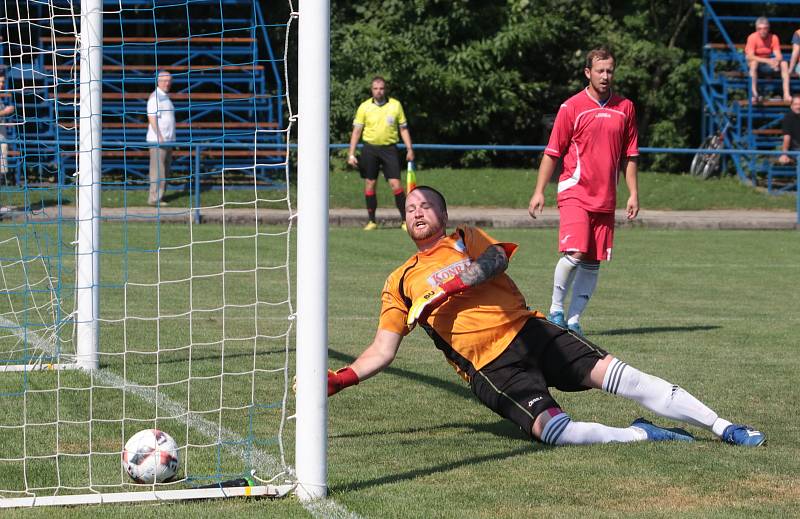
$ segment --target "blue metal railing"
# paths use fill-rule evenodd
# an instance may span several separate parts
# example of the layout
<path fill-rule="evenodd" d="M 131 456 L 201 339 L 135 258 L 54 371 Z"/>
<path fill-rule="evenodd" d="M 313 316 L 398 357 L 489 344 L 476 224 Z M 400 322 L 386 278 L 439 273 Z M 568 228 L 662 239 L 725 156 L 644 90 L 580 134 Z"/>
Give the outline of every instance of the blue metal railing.
<path fill-rule="evenodd" d="M 266 143 L 257 145 L 229 144 L 206 142 L 175 142 L 170 145 L 192 149 L 194 166 L 186 177 L 192 186 L 193 206 L 193 217 L 197 223 L 201 221 L 201 185 L 203 173 L 201 169 L 202 151 L 209 149 L 288 150 L 297 148 L 297 144 L 282 144 Z M 721 149 L 642 147 L 638 149 L 642 154 L 657 153 L 691 155 L 698 153 L 707 155 L 716 154 L 724 156 L 769 156 L 776 157 L 782 155 L 784 151 L 774 150 L 746 149 Z M 456 144 L 434 144 L 418 143 L 413 146 L 418 150 L 445 151 L 469 151 L 540 152 L 544 151 L 545 146 L 539 145 Z M 146 149 L 152 145 L 146 142 L 103 142 L 103 148 L 113 148 L 128 147 L 136 149 Z M 785 152 L 795 161 L 795 184 L 800 187 L 800 151 Z M 269 168 L 287 168 L 288 155 L 280 162 L 270 165 L 258 163 L 255 153 L 253 159 L 253 166 Z M 334 143 L 329 146 L 331 150 L 348 149 L 349 143 Z M 796 213 L 796 223 L 800 229 L 800 196 L 797 196 Z M 56 146 L 63 143 L 55 141 L 41 142 L 41 145 Z M 21 144 L 20 140 L 9 140 L 9 144 Z M 399 148 L 405 148 L 400 143 Z M 120 184 L 122 188 L 127 187 Z"/>
<path fill-rule="evenodd" d="M 681 148 L 644 147 L 639 147 L 640 154 L 655 153 L 680 154 L 713 154 L 736 157 L 741 156 L 779 156 L 785 154 L 791 157 L 795 164 L 795 185 L 798 192 L 796 207 L 796 224 L 800 229 L 800 150 L 785 152 L 777 150 L 739 149 L 725 149 Z M 432 144 L 413 144 L 414 149 L 443 150 L 453 150 L 470 151 L 475 150 L 498 151 L 522 151 L 543 152 L 546 146 L 538 145 L 484 145 Z M 346 149 L 350 145 L 344 143 L 330 144 L 330 149 Z M 399 144 L 399 148 L 405 148 L 404 144 Z"/>

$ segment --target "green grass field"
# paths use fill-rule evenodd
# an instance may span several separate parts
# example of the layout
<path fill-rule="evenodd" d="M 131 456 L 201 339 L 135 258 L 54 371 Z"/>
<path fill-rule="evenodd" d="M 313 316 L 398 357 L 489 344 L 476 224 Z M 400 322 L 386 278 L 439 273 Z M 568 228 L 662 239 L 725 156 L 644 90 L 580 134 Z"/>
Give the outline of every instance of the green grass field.
<path fill-rule="evenodd" d="M 421 330 L 408 337 L 387 372 L 331 398 L 329 413 L 329 496 L 339 506 L 362 517 L 642 517 L 782 517 L 800 515 L 800 449 L 797 445 L 798 423 L 792 408 L 800 396 L 796 382 L 800 359 L 795 333 L 800 322 L 796 308 L 800 246 L 796 232 L 740 231 L 678 231 L 619 229 L 613 262 L 603 267 L 599 287 L 582 321 L 588 337 L 632 365 L 682 385 L 727 418 L 757 426 L 769 436 L 766 447 L 748 450 L 725 445 L 698 429 L 695 444 L 645 444 L 552 448 L 531 443 L 513 426 L 481 406 Z M 379 307 L 378 295 L 386 275 L 414 251 L 412 243 L 397 229 L 366 234 L 356 229 L 333 228 L 330 233 L 330 367 L 337 368 L 351 361 L 373 339 Z M 495 237 L 521 244 L 509 271 L 534 308 L 547 308 L 555 253 L 555 230 L 489 230 Z M 292 498 L 274 502 L 237 500 L 169 505 L 172 517 L 224 516 L 332 517 L 337 515 L 312 514 Z M 624 426 L 640 415 L 664 423 L 630 402 L 596 392 L 555 395 L 574 419 Z M 157 505 L 118 505 L 90 509 L 98 517 L 152 517 L 165 511 Z M 186 226 L 161 226 L 160 240 L 176 242 Z M 162 326 L 163 340 L 183 340 L 181 327 Z M 53 510 L 3 512 L 4 517 L 43 517 Z M 250 247 L 230 251 L 229 261 L 246 263 Z M 58 510 L 63 517 L 81 517 L 90 512 L 80 507 Z M 210 267 L 221 261 L 209 247 L 201 261 Z M 186 397 L 179 383 L 165 392 L 172 399 Z M 17 448 L 5 433 L 0 438 L 2 453 Z M 221 294 L 208 287 L 202 301 L 213 300 Z M 211 239 L 220 229 L 209 225 L 201 230 Z M 9 472 L 0 469 L 0 485 L 8 486 Z M 259 430 L 268 429 L 268 418 L 254 420 Z M 166 265 L 173 269 L 186 260 L 178 256 Z M 163 374 L 181 379 L 179 371 L 164 368 Z M 206 363 L 214 365 L 214 351 L 204 353 Z M 133 269 L 144 274 L 152 267 L 142 263 Z M 199 442 L 202 435 L 190 428 L 185 432 Z M 248 235 L 248 228 L 229 228 L 233 233 Z M 141 376 L 147 380 L 153 375 L 145 366 Z M 109 450 L 118 434 L 108 433 Z M 230 428 L 241 429 L 232 415 Z M 143 339 L 154 331 L 142 330 Z"/>
<path fill-rule="evenodd" d="M 788 516 L 800 513 L 800 463 L 796 445 L 797 423 L 784 403 L 794 401 L 800 392 L 795 383 L 800 357 L 794 338 L 799 316 L 793 309 L 800 270 L 794 258 L 800 246 L 794 233 L 653 231 L 628 229 L 619 231 L 616 260 L 604 269 L 584 323 L 589 337 L 633 365 L 683 385 L 724 415 L 762 427 L 770 437 L 766 449 L 745 450 L 723 445 L 701 430 L 696 444 L 634 444 L 553 449 L 528 443 L 515 427 L 499 419 L 479 405 L 422 333 L 411 334 L 388 372 L 331 399 L 330 479 L 333 499 L 368 517 L 419 517 L 642 516 Z M 391 230 L 380 234 L 381 241 L 360 246 L 359 231 L 333 230 L 331 364 L 337 367 L 354 357 L 373 336 L 378 307 L 376 297 L 384 274 L 411 252 L 411 243 L 399 248 Z M 523 245 L 509 271 L 533 307 L 548 307 L 556 234 L 549 231 L 496 230 L 495 236 Z M 574 418 L 623 426 L 644 412 L 635 404 L 597 392 L 556 396 Z M 353 458 L 369 461 L 354 469 Z"/>

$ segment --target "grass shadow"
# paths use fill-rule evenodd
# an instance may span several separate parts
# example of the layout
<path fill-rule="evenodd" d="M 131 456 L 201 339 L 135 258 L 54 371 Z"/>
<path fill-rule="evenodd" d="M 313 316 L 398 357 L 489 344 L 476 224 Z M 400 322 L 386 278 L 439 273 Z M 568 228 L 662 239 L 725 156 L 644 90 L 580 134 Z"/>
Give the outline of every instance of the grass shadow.
<path fill-rule="evenodd" d="M 375 436 L 398 435 L 411 435 L 423 432 L 428 433 L 433 431 L 437 431 L 451 429 L 468 429 L 475 433 L 487 433 L 497 437 L 515 440 L 532 441 L 529 436 L 523 433 L 518 426 L 507 420 L 499 420 L 489 423 L 478 423 L 456 422 L 442 424 L 423 427 L 410 427 L 401 429 L 387 430 L 375 430 L 366 432 L 335 434 L 330 435 L 330 439 L 345 439 L 362 438 Z"/>
<path fill-rule="evenodd" d="M 405 379 L 413 380 L 450 393 L 457 396 L 472 400 L 474 397 L 470 389 L 466 385 L 454 382 L 447 381 L 400 368 L 389 366 L 383 372 L 399 376 Z M 355 359 L 354 357 L 329 349 L 329 357 L 348 364 L 352 363 Z"/>
<path fill-rule="evenodd" d="M 623 335 L 629 335 L 648 334 L 672 332 L 688 332 L 713 330 L 722 328 L 718 325 L 695 325 L 693 326 L 673 326 L 651 327 L 623 328 L 607 330 L 603 331 L 593 332 L 592 335 L 610 336 Z"/>
<path fill-rule="evenodd" d="M 30 200 L 26 201 L 20 197 L 8 197 L 8 200 L 3 200 L 2 205 L 13 211 L 20 212 L 39 211 L 51 207 L 56 207 L 60 205 L 70 205 L 74 203 L 70 198 L 62 198 L 60 201 L 56 198 L 45 198 Z"/>
<path fill-rule="evenodd" d="M 224 355 L 220 354 L 206 354 L 192 355 L 191 357 L 171 359 L 172 358 L 164 358 L 154 359 L 150 361 L 141 361 L 141 365 L 162 365 L 177 364 L 193 362 L 211 361 L 216 362 L 224 360 L 231 360 L 241 358 L 253 358 L 253 352 L 245 352 L 241 353 L 229 353 Z M 277 350 L 273 351 L 261 351 L 256 355 L 263 357 L 274 355 L 283 357 L 285 354 L 285 350 Z"/>
<path fill-rule="evenodd" d="M 465 458 L 458 461 L 436 465 L 429 467 L 416 469 L 362 481 L 352 484 L 335 485 L 331 487 L 332 493 L 342 493 L 362 490 L 387 484 L 394 484 L 399 482 L 451 471 L 464 467 L 471 466 L 485 462 L 492 462 L 509 459 L 528 454 L 537 449 L 531 443 L 519 448 L 503 452 Z M 546 445 L 539 448 L 547 448 Z"/>
<path fill-rule="evenodd" d="M 177 191 L 169 191 L 164 194 L 162 201 L 168 203 L 173 203 L 179 200 L 184 200 L 193 196 L 193 194 L 188 191 L 183 190 Z"/>

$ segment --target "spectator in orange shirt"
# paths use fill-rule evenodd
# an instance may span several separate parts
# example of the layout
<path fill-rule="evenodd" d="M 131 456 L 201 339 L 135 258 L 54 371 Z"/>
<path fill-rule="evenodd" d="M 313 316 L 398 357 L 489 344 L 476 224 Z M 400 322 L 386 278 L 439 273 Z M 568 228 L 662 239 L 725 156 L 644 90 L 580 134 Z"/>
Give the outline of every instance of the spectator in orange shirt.
<path fill-rule="evenodd" d="M 745 47 L 745 53 L 748 63 L 751 80 L 751 99 L 753 103 L 757 103 L 760 97 L 758 93 L 757 84 L 758 74 L 767 75 L 780 71 L 783 85 L 783 96 L 785 101 L 792 101 L 789 86 L 789 71 L 787 63 L 783 59 L 778 36 L 770 32 L 770 25 L 767 17 L 759 17 L 755 22 L 756 31 L 748 36 Z"/>

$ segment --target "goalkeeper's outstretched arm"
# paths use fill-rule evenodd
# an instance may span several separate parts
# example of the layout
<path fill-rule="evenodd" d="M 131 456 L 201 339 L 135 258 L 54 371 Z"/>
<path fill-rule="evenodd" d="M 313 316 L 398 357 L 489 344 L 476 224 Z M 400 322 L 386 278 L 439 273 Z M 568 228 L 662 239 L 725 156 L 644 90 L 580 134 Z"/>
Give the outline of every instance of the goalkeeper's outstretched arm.
<path fill-rule="evenodd" d="M 420 320 L 425 320 L 432 310 L 441 304 L 452 295 L 479 284 L 505 271 L 508 266 L 508 254 L 502 245 L 494 245 L 487 248 L 464 272 L 418 298 L 412 305 L 408 315 L 407 324 L 411 328 Z M 328 374 L 328 396 L 332 395 L 347 387 L 358 384 L 362 380 L 369 378 L 383 370 L 394 360 L 402 339 L 402 335 L 379 328 L 373 341 L 351 365 Z"/>
<path fill-rule="evenodd" d="M 349 366 L 357 373 L 359 380 L 363 380 L 376 374 L 391 364 L 395 357 L 400 345 L 402 339 L 402 335 L 386 330 L 378 329 L 373 341 L 356 360 Z"/>
<path fill-rule="evenodd" d="M 492 245 L 470 264 L 464 271 L 420 296 L 413 302 L 407 317 L 407 325 L 411 329 L 419 322 L 425 322 L 432 311 L 446 301 L 450 296 L 462 292 L 470 287 L 475 286 L 505 271 L 508 266 L 508 254 L 502 245 Z"/>
<path fill-rule="evenodd" d="M 463 283 L 468 287 L 477 285 L 503 272 L 507 269 L 509 261 L 508 255 L 502 245 L 492 245 L 464 270 L 459 276 Z"/>
<path fill-rule="evenodd" d="M 352 364 L 335 372 L 328 371 L 328 397 L 347 387 L 358 384 L 362 380 L 369 378 L 383 370 L 394 360 L 402 339 L 402 335 L 382 329 L 378 329 L 374 340 Z"/>

